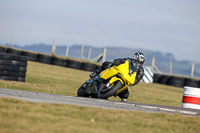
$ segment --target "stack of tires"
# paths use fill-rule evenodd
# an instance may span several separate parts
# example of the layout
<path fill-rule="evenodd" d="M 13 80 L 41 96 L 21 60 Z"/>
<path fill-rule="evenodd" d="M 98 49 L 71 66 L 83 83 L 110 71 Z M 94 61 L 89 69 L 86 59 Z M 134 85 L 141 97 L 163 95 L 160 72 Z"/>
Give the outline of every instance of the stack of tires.
<path fill-rule="evenodd" d="M 55 65 L 59 66 L 72 68 L 87 71 L 94 72 L 99 66 L 95 64 L 85 61 L 84 62 L 68 58 L 66 58 L 58 56 L 54 56 L 47 54 L 40 53 L 29 51 L 22 50 L 14 48 L 6 47 L 1 46 L 0 49 L 0 53 L 5 53 L 12 54 L 20 56 L 28 57 L 28 60 L 31 61 L 39 62 L 41 63 Z"/>
<path fill-rule="evenodd" d="M 55 56 L 53 57 L 52 58 L 52 64 L 55 65 L 65 67 L 67 66 L 67 59 L 62 58 Z"/>
<path fill-rule="evenodd" d="M 25 82 L 26 73 L 27 69 L 27 65 L 28 57 L 21 56 L 12 54 L 4 53 L 0 53 L 0 78 L 1 80 L 5 80 L 16 81 Z"/>
<path fill-rule="evenodd" d="M 1 45 L 0 49 L 0 53 L 6 53 L 6 47 L 2 47 Z"/>
<path fill-rule="evenodd" d="M 95 64 L 87 63 L 88 62 L 83 62 L 82 65 L 81 69 L 87 71 L 95 72 L 94 71 L 99 67 Z"/>
<path fill-rule="evenodd" d="M 35 52 L 27 51 L 22 51 L 22 55 L 28 57 L 28 60 L 31 61 L 35 61 L 36 63 L 38 56 L 39 55 Z"/>
<path fill-rule="evenodd" d="M 200 88 L 200 81 L 196 79 L 188 78 L 186 78 L 184 83 L 184 87 L 185 86 L 193 87 Z"/>
<path fill-rule="evenodd" d="M 200 88 L 200 80 L 198 79 L 186 77 L 182 77 L 173 75 L 169 75 L 161 74 L 154 73 L 153 82 L 153 83 L 157 83 L 167 85 L 178 87 L 182 88 L 183 87 L 185 86 L 194 87 Z"/>
<path fill-rule="evenodd" d="M 6 53 L 12 54 L 19 55 L 21 56 L 22 54 L 22 50 L 13 48 L 8 47 L 10 48 L 7 48 Z"/>
<path fill-rule="evenodd" d="M 44 54 L 38 54 L 38 56 L 37 61 L 41 63 L 50 64 L 51 64 L 52 60 L 52 56 Z"/>
<path fill-rule="evenodd" d="M 73 60 L 68 59 L 67 62 L 67 66 L 66 67 L 77 69 L 83 70 L 86 71 L 94 72 L 98 67 L 98 65 L 92 63 L 86 62 L 81 62 Z"/>
<path fill-rule="evenodd" d="M 183 86 L 184 88 L 184 84 L 185 78 L 184 77 L 170 76 L 167 82 L 167 85 L 178 87 L 182 88 Z"/>

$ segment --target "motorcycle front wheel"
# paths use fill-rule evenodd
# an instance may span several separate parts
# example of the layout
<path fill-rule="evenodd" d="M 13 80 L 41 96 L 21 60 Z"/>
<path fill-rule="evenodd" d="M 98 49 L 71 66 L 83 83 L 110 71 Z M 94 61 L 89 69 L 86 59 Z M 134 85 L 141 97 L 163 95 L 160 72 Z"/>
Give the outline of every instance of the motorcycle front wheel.
<path fill-rule="evenodd" d="M 82 85 L 81 86 L 77 91 L 77 96 L 80 97 L 89 97 L 86 93 L 86 88 L 83 86 L 85 86 L 87 81 Z"/>
<path fill-rule="evenodd" d="M 108 88 L 103 88 L 99 93 L 97 96 L 97 98 L 107 99 L 108 98 L 115 95 L 118 90 L 122 87 L 122 85 L 121 81 L 116 81 L 111 88 L 107 89 Z M 104 90 L 108 89 L 107 90 L 107 91 Z"/>

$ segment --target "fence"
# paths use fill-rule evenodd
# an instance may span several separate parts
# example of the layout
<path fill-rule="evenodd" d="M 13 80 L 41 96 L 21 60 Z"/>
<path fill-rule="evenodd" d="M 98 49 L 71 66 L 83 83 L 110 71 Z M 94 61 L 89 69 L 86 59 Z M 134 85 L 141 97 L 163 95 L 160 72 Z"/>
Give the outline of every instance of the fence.
<path fill-rule="evenodd" d="M 97 56 L 90 60 L 92 48 L 90 48 L 88 54 L 87 60 L 93 62 L 97 61 L 98 62 L 103 61 L 101 62 L 105 62 L 106 58 L 106 48 L 103 48 L 102 53 L 101 53 Z M 55 44 L 55 40 L 53 40 L 52 49 L 51 55 L 56 55 L 55 52 L 56 48 Z M 83 60 L 84 60 L 83 56 L 84 52 L 84 45 L 82 45 L 80 53 L 81 55 L 80 59 Z M 69 46 L 67 46 L 66 51 L 66 52 L 65 56 L 68 57 L 69 49 L 70 49 Z"/>
<path fill-rule="evenodd" d="M 153 57 L 152 60 L 151 70 L 154 74 L 156 72 L 154 71 L 155 69 L 157 73 L 162 74 L 164 73 L 162 72 L 161 72 L 155 64 L 155 57 Z M 194 61 L 191 66 L 191 70 L 190 77 L 194 77 L 195 63 Z M 168 74 L 171 74 L 172 76 L 173 72 L 173 63 L 171 62 L 169 62 L 169 66 L 170 70 Z"/>

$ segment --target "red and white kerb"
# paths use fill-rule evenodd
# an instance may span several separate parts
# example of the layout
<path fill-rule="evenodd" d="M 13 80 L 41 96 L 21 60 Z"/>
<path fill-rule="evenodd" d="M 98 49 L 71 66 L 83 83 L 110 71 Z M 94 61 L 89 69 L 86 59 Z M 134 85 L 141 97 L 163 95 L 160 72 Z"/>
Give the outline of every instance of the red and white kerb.
<path fill-rule="evenodd" d="M 182 107 L 184 108 L 199 109 L 200 111 L 200 88 L 196 88 L 190 87 L 185 86 L 184 89 L 182 103 Z"/>

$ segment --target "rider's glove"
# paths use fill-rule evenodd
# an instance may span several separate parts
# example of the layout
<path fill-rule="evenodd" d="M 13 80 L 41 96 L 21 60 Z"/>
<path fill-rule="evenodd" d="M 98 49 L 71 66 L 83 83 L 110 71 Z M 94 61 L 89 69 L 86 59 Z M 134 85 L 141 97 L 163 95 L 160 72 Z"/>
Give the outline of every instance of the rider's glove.
<path fill-rule="evenodd" d="M 99 74 L 101 71 L 101 69 L 99 68 L 94 72 L 89 75 L 91 78 L 92 78 Z"/>
<path fill-rule="evenodd" d="M 91 78 L 95 77 L 97 74 L 98 73 L 94 72 L 89 75 L 90 77 Z"/>

